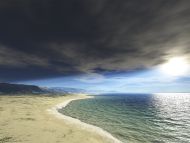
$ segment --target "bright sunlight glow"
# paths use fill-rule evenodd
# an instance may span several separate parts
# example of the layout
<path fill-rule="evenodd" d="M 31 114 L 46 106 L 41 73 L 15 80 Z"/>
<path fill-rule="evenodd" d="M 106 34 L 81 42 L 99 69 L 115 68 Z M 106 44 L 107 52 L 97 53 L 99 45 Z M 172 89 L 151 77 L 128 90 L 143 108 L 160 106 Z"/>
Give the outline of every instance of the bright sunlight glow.
<path fill-rule="evenodd" d="M 186 59 L 185 57 L 175 57 L 170 59 L 169 58 L 168 62 L 167 62 L 164 64 L 160 66 L 161 71 L 166 74 L 172 76 L 183 76 L 187 74 L 189 70 L 189 64 Z"/>

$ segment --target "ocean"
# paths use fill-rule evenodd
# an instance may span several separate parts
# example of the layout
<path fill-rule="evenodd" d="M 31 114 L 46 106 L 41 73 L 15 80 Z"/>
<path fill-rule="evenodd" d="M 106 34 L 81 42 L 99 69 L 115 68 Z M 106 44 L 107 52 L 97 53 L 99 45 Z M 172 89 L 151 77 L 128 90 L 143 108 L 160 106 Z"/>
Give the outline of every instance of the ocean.
<path fill-rule="evenodd" d="M 95 96 L 95 98 L 91 98 L 83 100 L 79 100 L 73 101 L 64 108 L 59 110 L 59 112 L 71 117 L 76 118 L 86 123 L 97 126 L 112 134 L 115 137 L 124 143 L 190 143 L 190 94 L 184 93 L 171 93 L 169 94 L 108 94 Z"/>

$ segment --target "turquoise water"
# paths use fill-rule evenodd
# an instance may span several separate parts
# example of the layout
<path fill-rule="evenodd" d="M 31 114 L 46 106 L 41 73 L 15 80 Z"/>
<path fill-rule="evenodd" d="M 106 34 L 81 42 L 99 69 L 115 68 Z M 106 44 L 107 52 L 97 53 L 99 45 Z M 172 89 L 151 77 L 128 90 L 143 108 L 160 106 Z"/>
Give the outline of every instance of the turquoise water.
<path fill-rule="evenodd" d="M 100 127 L 109 132 L 114 136 L 125 143 L 190 143 L 190 94 L 166 94 L 162 95 L 134 94 L 117 94 L 113 95 L 105 95 L 97 96 L 93 99 L 89 99 L 73 101 L 63 110 L 58 111 L 64 114 L 78 119 L 84 122 Z"/>

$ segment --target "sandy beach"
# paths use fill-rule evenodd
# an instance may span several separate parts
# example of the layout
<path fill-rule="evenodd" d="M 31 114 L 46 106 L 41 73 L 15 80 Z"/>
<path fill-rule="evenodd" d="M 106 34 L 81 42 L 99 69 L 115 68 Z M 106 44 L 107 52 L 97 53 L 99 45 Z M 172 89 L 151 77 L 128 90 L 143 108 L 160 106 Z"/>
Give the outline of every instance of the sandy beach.
<path fill-rule="evenodd" d="M 108 132 L 106 136 L 106 133 L 99 128 L 94 128 L 93 126 L 84 124 L 78 120 L 79 123 L 76 122 L 76 119 L 72 119 L 63 115 L 62 117 L 55 109 L 60 108 L 65 105 L 66 106 L 69 102 L 73 100 L 89 98 L 88 96 L 84 95 L 79 95 L 57 96 L 53 97 L 47 96 L 31 96 L 27 95 L 25 96 L 0 96 L 0 143 L 12 142 L 25 143 L 76 143 L 105 143 L 118 142 L 112 138 Z M 82 125 L 86 125 L 85 127 Z"/>

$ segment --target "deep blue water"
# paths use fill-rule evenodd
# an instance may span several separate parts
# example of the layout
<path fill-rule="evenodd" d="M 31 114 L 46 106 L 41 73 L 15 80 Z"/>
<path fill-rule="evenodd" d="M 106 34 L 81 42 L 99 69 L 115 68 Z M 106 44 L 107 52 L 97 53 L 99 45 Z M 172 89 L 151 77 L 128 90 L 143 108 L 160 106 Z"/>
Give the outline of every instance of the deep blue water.
<path fill-rule="evenodd" d="M 114 94 L 110 95 L 103 95 L 97 96 L 93 99 L 89 99 L 73 101 L 63 110 L 60 110 L 60 112 L 66 115 L 79 119 L 84 122 L 98 126 L 111 133 L 115 137 L 119 139 L 125 143 L 190 143 L 190 94 L 157 94 L 153 95 L 149 94 Z"/>

